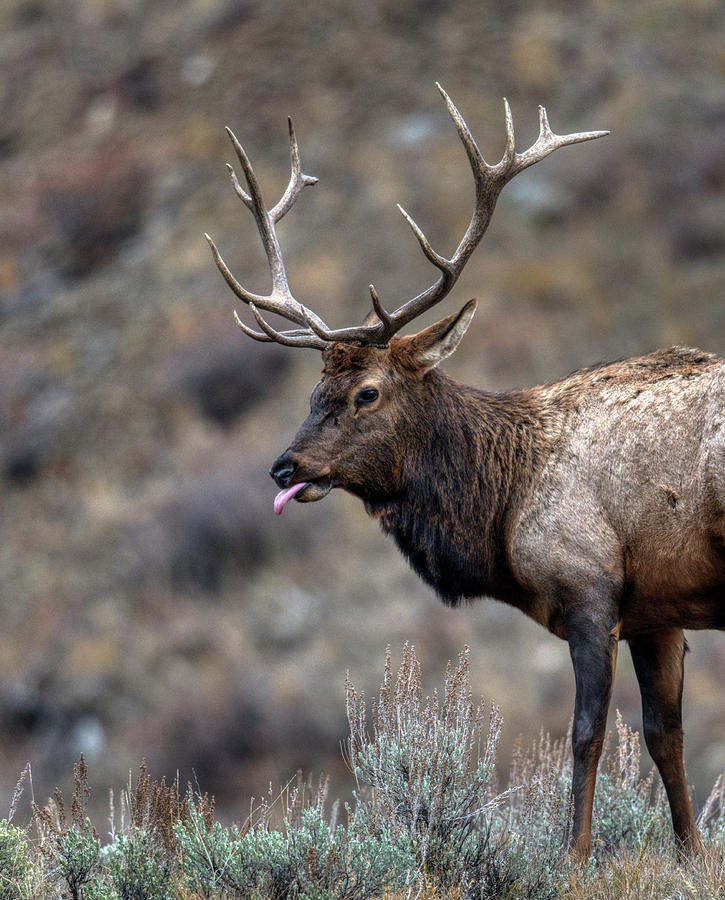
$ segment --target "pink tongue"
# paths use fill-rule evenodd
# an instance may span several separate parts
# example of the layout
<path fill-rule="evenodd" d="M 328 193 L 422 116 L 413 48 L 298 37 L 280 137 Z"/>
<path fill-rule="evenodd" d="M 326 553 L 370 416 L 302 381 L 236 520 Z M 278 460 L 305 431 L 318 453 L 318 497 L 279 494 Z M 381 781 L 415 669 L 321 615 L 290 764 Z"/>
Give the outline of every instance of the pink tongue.
<path fill-rule="evenodd" d="M 276 515 L 281 515 L 288 501 L 290 500 L 298 493 L 306 487 L 308 483 L 302 482 L 281 491 L 277 494 L 274 500 L 274 511 Z"/>

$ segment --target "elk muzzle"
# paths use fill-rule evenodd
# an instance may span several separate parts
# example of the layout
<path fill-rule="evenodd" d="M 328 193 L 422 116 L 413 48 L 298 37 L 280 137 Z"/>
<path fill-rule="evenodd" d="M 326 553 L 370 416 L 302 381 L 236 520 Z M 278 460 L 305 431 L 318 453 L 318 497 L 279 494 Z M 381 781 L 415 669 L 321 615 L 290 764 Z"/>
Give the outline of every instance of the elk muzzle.
<path fill-rule="evenodd" d="M 276 495 L 274 502 L 274 511 L 276 515 L 281 515 L 287 503 L 293 498 L 300 502 L 312 502 L 323 499 L 332 488 L 332 482 L 328 473 L 317 478 L 306 478 L 301 466 L 289 450 L 277 458 L 270 469 L 270 475 L 282 490 Z"/>

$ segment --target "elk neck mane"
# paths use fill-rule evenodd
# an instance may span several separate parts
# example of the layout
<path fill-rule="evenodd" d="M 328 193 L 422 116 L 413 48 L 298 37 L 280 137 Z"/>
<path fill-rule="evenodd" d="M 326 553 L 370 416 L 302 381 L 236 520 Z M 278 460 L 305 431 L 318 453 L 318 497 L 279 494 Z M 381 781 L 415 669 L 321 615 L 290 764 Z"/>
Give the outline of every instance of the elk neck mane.
<path fill-rule="evenodd" d="M 411 411 L 405 433 L 400 435 L 400 492 L 395 496 L 365 503 L 369 513 L 378 517 L 383 531 L 392 536 L 416 573 L 432 586 L 445 603 L 456 606 L 462 599 L 486 595 L 501 596 L 510 582 L 506 561 L 505 542 L 509 517 L 538 469 L 543 454 L 542 425 L 531 392 L 488 393 L 459 383 L 435 368 L 425 375 L 418 408 Z"/>

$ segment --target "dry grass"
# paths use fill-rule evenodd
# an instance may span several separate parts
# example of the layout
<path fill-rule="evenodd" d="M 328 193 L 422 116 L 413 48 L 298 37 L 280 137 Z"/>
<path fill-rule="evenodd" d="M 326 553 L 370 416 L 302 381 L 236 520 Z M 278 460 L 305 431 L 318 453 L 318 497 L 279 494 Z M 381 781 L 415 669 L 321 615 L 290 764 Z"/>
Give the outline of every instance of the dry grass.
<path fill-rule="evenodd" d="M 559 896 L 568 900 L 621 900 L 626 897 L 635 900 L 675 900 L 679 898 L 725 898 L 725 850 L 722 846 L 708 845 L 697 858 L 684 865 L 679 864 L 673 854 L 651 852 L 646 846 L 639 854 L 625 854 L 614 857 L 601 864 L 593 875 L 582 876 L 579 872 L 573 872 L 561 888 Z"/>

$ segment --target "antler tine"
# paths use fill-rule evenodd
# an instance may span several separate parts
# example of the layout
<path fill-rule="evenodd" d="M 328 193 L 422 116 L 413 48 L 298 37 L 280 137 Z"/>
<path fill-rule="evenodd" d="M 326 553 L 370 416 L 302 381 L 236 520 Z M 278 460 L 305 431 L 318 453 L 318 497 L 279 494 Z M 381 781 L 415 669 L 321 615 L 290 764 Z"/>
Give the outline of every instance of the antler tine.
<path fill-rule="evenodd" d="M 558 135 L 553 132 L 550 127 L 545 107 L 539 105 L 539 136 L 533 145 L 527 150 L 520 154 L 515 154 L 515 158 L 506 168 L 508 175 L 507 181 L 521 171 L 543 159 L 561 147 L 597 139 L 611 133 L 607 130 L 576 133 L 565 135 Z"/>
<path fill-rule="evenodd" d="M 264 322 L 262 327 L 266 329 L 266 333 L 257 332 L 247 326 L 240 318 L 235 309 L 233 313 L 237 325 L 248 336 L 260 342 L 274 342 L 290 346 L 307 347 L 322 350 L 328 344 L 315 340 L 306 329 L 300 329 L 278 332 L 262 319 L 253 303 L 249 305 L 258 321 Z"/>
<path fill-rule="evenodd" d="M 270 216 L 273 222 L 277 223 L 289 210 L 296 200 L 298 195 L 304 186 L 316 184 L 319 179 L 302 173 L 301 168 L 299 149 L 291 117 L 288 117 L 288 123 L 290 147 L 291 174 L 289 183 L 281 199 L 270 212 Z"/>
<path fill-rule="evenodd" d="M 249 192 L 243 189 L 232 166 L 227 166 L 235 192 L 253 214 L 264 248 L 272 278 L 272 289 L 269 295 L 259 295 L 245 288 L 234 276 L 221 255 L 215 243 L 209 235 L 205 236 L 210 245 L 215 262 L 226 282 L 234 294 L 250 306 L 263 333 L 257 332 L 243 324 L 235 312 L 237 322 L 245 333 L 256 340 L 277 342 L 290 346 L 299 346 L 323 349 L 327 343 L 312 331 L 311 322 L 320 330 L 327 329 L 322 319 L 295 299 L 290 290 L 281 251 L 274 226 L 290 209 L 304 186 L 315 184 L 318 179 L 302 173 L 299 150 L 291 119 L 288 119 L 291 169 L 290 180 L 280 200 L 270 211 L 265 206 L 259 184 L 248 156 L 231 129 L 226 128 L 245 177 Z M 304 328 L 281 332 L 276 330 L 263 319 L 259 310 L 275 313 Z"/>
<path fill-rule="evenodd" d="M 433 265 L 445 272 L 449 272 L 451 268 L 451 264 L 449 260 L 439 254 L 434 250 L 423 232 L 414 220 L 400 204 L 397 204 L 399 210 L 407 222 L 419 242 L 424 254 Z"/>
<path fill-rule="evenodd" d="M 487 165 L 463 117 L 447 93 L 438 81 L 436 86 L 442 97 L 445 103 L 450 116 L 466 151 L 470 163 L 475 175 L 477 171 L 484 169 Z"/>
<path fill-rule="evenodd" d="M 288 346 L 306 347 L 316 349 L 324 349 L 327 343 L 311 334 L 306 330 L 298 330 L 291 332 L 282 332 L 278 331 L 268 324 L 259 312 L 255 304 L 250 302 L 250 309 L 255 319 L 265 335 L 275 342 Z M 238 316 L 235 315 L 238 321 Z"/>
<path fill-rule="evenodd" d="M 380 301 L 376 290 L 373 284 L 369 284 L 369 290 L 374 311 L 380 320 L 383 326 L 386 331 L 393 326 L 390 316 L 383 307 Z"/>
<path fill-rule="evenodd" d="M 515 157 L 515 136 L 512 113 L 508 101 L 504 96 L 503 100 L 504 104 L 506 131 L 506 146 L 501 162 L 505 166 L 509 166 Z"/>
<path fill-rule="evenodd" d="M 251 197 L 242 187 L 233 168 L 230 164 L 226 164 L 226 167 L 236 193 L 250 211 L 254 212 L 254 205 Z"/>
<path fill-rule="evenodd" d="M 260 342 L 273 342 L 273 339 L 265 334 L 255 331 L 247 326 L 240 318 L 236 310 L 234 310 L 233 313 L 235 321 L 239 328 L 248 336 Z"/>
<path fill-rule="evenodd" d="M 263 302 L 264 298 L 246 290 L 236 279 L 226 264 L 217 247 L 214 241 L 207 232 L 203 235 L 209 244 L 216 264 L 227 284 L 236 295 L 246 303 L 253 302 Z"/>
<path fill-rule="evenodd" d="M 281 252 L 274 227 L 274 221 L 264 204 L 259 184 L 246 152 L 231 129 L 227 127 L 226 130 L 243 170 L 250 192 L 242 198 L 254 216 L 263 244 L 272 276 L 273 294 L 279 294 L 284 310 L 281 314 L 290 319 L 288 312 L 292 311 L 298 315 L 298 311 L 295 307 L 299 306 L 290 293 Z M 234 170 L 229 166 L 233 181 L 238 183 Z M 291 320 L 301 324 L 300 319 L 294 316 Z M 274 309 L 267 311 L 278 311 Z"/>

